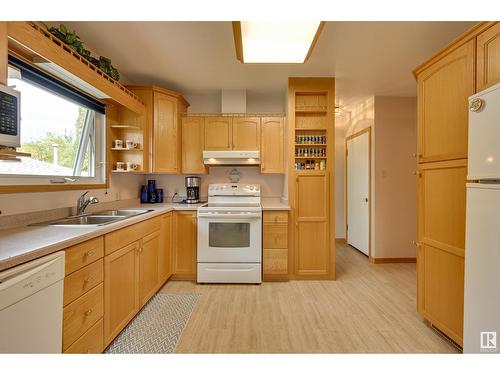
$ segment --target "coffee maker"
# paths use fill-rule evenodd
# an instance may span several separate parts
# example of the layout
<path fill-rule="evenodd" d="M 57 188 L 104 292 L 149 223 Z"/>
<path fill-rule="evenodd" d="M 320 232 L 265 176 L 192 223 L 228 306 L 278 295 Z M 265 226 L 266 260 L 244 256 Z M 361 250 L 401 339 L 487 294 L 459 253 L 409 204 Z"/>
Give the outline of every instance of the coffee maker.
<path fill-rule="evenodd" d="M 200 177 L 193 176 L 189 176 L 185 178 L 185 182 L 186 190 L 187 194 L 186 203 L 198 203 L 199 201 L 199 197 Z"/>

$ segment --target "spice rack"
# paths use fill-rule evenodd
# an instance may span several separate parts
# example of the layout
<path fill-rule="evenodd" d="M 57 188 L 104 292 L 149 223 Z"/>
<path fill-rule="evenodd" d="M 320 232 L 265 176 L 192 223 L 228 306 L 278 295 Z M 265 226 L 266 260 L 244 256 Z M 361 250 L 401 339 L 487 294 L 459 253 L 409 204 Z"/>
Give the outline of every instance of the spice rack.
<path fill-rule="evenodd" d="M 302 171 L 315 170 L 327 170 L 327 150 L 328 146 L 327 121 L 327 97 L 326 93 L 318 92 L 309 92 L 301 93 L 297 92 L 295 95 L 295 133 L 294 156 L 295 160 L 294 169 Z"/>

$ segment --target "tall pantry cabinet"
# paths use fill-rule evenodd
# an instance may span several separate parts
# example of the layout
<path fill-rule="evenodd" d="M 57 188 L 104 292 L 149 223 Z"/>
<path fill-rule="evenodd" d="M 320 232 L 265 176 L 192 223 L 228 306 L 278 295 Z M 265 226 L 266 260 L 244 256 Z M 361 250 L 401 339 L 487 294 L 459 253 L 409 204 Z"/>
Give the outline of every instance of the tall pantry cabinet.
<path fill-rule="evenodd" d="M 417 172 L 417 207 L 418 211 L 417 230 L 417 309 L 431 324 L 443 332 L 458 344 L 462 346 L 463 334 L 466 193 L 468 118 L 468 97 L 500 80 L 500 60 L 491 58 L 500 54 L 500 26 L 496 23 L 480 23 L 414 70 L 418 88 Z"/>
<path fill-rule="evenodd" d="M 335 279 L 335 243 L 332 235 L 334 226 L 334 196 L 333 192 L 334 182 L 334 78 L 321 78 L 289 78 L 288 94 L 289 158 L 294 161 L 289 163 L 289 180 L 288 184 L 291 207 L 292 230 L 290 240 L 293 255 L 290 261 L 291 277 L 297 279 Z"/>

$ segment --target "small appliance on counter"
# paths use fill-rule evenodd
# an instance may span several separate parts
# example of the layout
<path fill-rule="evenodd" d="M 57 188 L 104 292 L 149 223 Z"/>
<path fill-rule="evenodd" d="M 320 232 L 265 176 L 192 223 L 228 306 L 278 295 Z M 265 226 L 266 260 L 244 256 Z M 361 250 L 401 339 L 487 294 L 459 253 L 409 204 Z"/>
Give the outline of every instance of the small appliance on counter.
<path fill-rule="evenodd" d="M 200 181 L 200 177 L 193 176 L 189 176 L 185 178 L 186 193 L 187 193 L 186 203 L 191 204 L 195 203 L 199 203 L 199 189 L 201 184 Z"/>
<path fill-rule="evenodd" d="M 140 198 L 140 202 L 143 203 L 163 203 L 163 189 L 157 189 L 156 186 L 156 181 L 154 180 L 148 180 L 148 184 L 146 185 L 142 185 L 141 187 Z"/>

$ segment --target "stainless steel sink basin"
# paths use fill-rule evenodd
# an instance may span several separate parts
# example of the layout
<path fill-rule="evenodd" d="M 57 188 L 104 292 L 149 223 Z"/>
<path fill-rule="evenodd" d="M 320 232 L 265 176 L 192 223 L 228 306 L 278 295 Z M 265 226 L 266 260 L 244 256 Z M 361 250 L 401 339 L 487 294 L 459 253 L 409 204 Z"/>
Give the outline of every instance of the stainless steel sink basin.
<path fill-rule="evenodd" d="M 57 226 L 97 226 L 109 224 L 135 216 L 154 211 L 150 209 L 125 209 L 123 210 L 109 210 L 78 216 L 74 216 L 48 222 L 33 224 L 38 226 L 42 225 Z"/>
<path fill-rule="evenodd" d="M 122 216 L 129 217 L 143 214 L 152 211 L 151 209 L 124 209 L 120 210 L 112 210 L 96 212 L 91 214 L 93 216 Z"/>
<path fill-rule="evenodd" d="M 90 215 L 86 216 L 73 217 L 67 218 L 48 223 L 48 225 L 66 226 L 85 225 L 94 225 L 94 226 L 107 224 L 110 223 L 125 219 L 125 216 L 101 216 Z"/>

